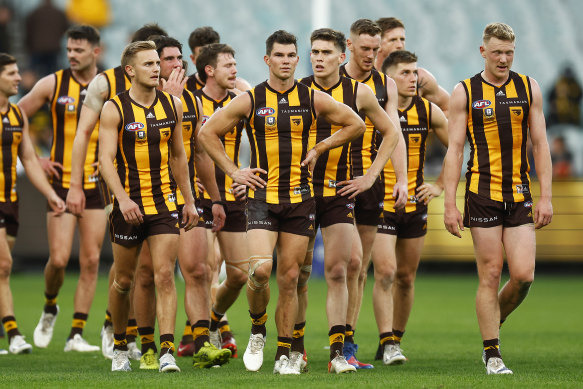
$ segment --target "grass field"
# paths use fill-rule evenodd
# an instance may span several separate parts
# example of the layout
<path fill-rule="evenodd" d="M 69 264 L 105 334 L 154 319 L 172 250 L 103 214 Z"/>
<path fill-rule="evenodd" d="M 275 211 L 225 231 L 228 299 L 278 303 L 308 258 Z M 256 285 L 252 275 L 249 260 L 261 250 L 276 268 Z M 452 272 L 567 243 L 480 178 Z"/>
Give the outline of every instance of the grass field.
<path fill-rule="evenodd" d="M 240 299 L 229 313 L 231 326 L 237 336 L 240 351 L 239 358 L 219 369 L 193 369 L 190 358 L 177 358 L 182 374 L 165 375 L 150 371 L 139 371 L 137 362 L 133 362 L 134 372 L 114 374 L 110 372 L 111 362 L 103 358 L 100 353 L 86 354 L 66 353 L 62 352 L 72 317 L 72 298 L 77 278 L 68 276 L 59 298 L 60 312 L 52 342 L 47 349 L 34 349 L 32 355 L 0 356 L 0 388 L 95 387 L 143 388 L 154 387 L 254 387 L 344 387 L 348 386 L 404 388 L 473 388 L 478 387 L 583 388 L 583 311 L 581 303 L 583 295 L 581 276 L 538 276 L 527 300 L 504 325 L 502 332 L 502 350 L 506 363 L 514 372 L 514 376 L 486 376 L 481 359 L 481 343 L 474 312 L 476 277 L 472 275 L 423 275 L 418 278 L 414 310 L 402 345 L 409 362 L 402 366 L 390 367 L 377 363 L 374 369 L 341 376 L 327 375 L 327 324 L 324 307 L 326 287 L 321 279 L 310 280 L 310 304 L 307 317 L 306 342 L 310 371 L 304 375 L 291 377 L 274 376 L 272 372 L 276 333 L 273 318 L 277 287 L 273 288 L 271 303 L 269 307 L 268 338 L 263 369 L 257 373 L 245 372 L 242 359 L 250 325 L 244 297 Z M 41 274 L 13 275 L 12 288 L 15 297 L 16 315 L 21 330 L 32 344 L 32 333 L 38 320 L 43 302 Z M 359 359 L 372 363 L 378 339 L 372 312 L 369 282 L 356 337 L 359 347 Z M 106 279 L 102 276 L 85 332 L 86 337 L 92 344 L 100 344 L 99 334 L 106 304 Z M 179 342 L 185 317 L 180 301 L 178 313 L 176 338 Z M 180 297 L 183 291 L 183 283 L 177 281 Z M 4 339 L 1 347 L 8 348 Z"/>

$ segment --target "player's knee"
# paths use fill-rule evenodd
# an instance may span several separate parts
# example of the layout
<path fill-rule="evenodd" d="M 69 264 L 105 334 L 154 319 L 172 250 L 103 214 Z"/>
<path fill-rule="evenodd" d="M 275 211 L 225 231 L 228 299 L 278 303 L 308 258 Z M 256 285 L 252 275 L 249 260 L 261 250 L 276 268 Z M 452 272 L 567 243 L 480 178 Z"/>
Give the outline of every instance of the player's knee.
<path fill-rule="evenodd" d="M 66 269 L 68 262 L 69 258 L 67 257 L 62 256 L 58 255 L 51 255 L 48 262 L 47 263 L 47 267 L 49 267 L 56 271 L 63 271 Z"/>
<path fill-rule="evenodd" d="M 277 282 L 278 280 L 278 287 L 281 293 L 296 293 L 300 271 L 297 267 L 293 266 L 286 269 L 278 269 Z"/>
<path fill-rule="evenodd" d="M 93 275 L 97 278 L 98 267 L 99 269 L 99 255 L 92 255 L 92 256 L 85 258 L 81 264 L 80 265 L 80 271 L 86 275 Z"/>
<path fill-rule="evenodd" d="M 154 276 L 155 280 L 156 289 L 160 292 L 168 292 L 174 289 L 174 277 L 173 270 L 169 267 L 164 267 L 157 270 Z"/>
<path fill-rule="evenodd" d="M 1 260 L 0 263 L 0 279 L 5 280 L 9 278 L 11 273 L 12 265 L 12 260 L 8 259 L 9 260 Z"/>
<path fill-rule="evenodd" d="M 347 271 L 349 278 L 351 275 L 356 278 L 356 275 L 360 273 L 362 262 L 362 258 L 360 255 L 356 255 L 352 254 L 350 258 L 347 269 Z"/>
<path fill-rule="evenodd" d="M 379 282 L 382 287 L 386 288 L 391 286 L 395 280 L 396 274 L 396 270 L 395 266 L 387 265 L 382 266 L 376 266 L 374 269 L 374 276 L 375 282 Z"/>
<path fill-rule="evenodd" d="M 396 281 L 395 281 L 398 287 L 405 289 L 411 288 L 413 287 L 416 276 L 416 272 L 413 272 L 405 270 L 400 270 L 396 272 Z"/>
<path fill-rule="evenodd" d="M 272 256 L 268 255 L 263 256 L 252 256 L 249 261 L 248 278 L 248 284 L 249 288 L 255 291 L 260 291 L 267 288 L 272 267 Z"/>
<path fill-rule="evenodd" d="M 309 265 L 303 265 L 300 269 L 300 271 L 298 279 L 298 293 L 299 293 L 301 289 L 305 293 L 304 288 L 307 292 L 307 286 L 312 270 L 312 266 L 311 264 Z"/>
<path fill-rule="evenodd" d="M 225 281 L 226 284 L 229 289 L 240 289 L 246 283 L 248 278 L 248 274 L 238 269 L 231 271 L 227 271 L 227 277 Z"/>
<path fill-rule="evenodd" d="M 154 283 L 154 280 L 153 269 L 150 267 L 139 266 L 136 272 L 136 277 L 135 275 L 137 285 L 138 285 L 143 288 L 146 288 L 153 287 Z"/>
<path fill-rule="evenodd" d="M 112 287 L 120 294 L 122 295 L 126 295 L 130 293 L 132 285 L 132 280 L 130 277 L 121 275 L 116 275 L 112 283 Z"/>
<path fill-rule="evenodd" d="M 347 270 L 342 263 L 336 263 L 326 268 L 325 276 L 328 283 L 345 283 L 347 275 Z"/>

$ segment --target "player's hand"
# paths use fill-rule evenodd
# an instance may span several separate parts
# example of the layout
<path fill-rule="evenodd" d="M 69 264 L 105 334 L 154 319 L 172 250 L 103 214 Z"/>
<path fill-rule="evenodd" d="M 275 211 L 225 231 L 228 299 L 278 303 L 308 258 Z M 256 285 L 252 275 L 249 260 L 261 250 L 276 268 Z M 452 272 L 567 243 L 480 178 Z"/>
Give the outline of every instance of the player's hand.
<path fill-rule="evenodd" d="M 182 96 L 187 79 L 185 76 L 185 69 L 181 68 L 174 68 L 171 73 L 167 80 L 160 78 L 160 82 L 162 87 L 162 90 L 168 93 L 179 98 Z"/>
<path fill-rule="evenodd" d="M 256 190 L 256 187 L 263 188 L 266 186 L 266 182 L 260 177 L 256 174 L 267 174 L 266 170 L 259 168 L 245 168 L 236 170 L 232 174 L 233 181 L 239 184 L 245 185 L 251 189 Z"/>
<path fill-rule="evenodd" d="M 428 183 L 425 183 L 417 188 L 417 194 L 416 196 L 418 201 L 422 202 L 426 205 L 434 198 L 440 196 L 443 191 L 443 188 L 437 185 Z"/>
<path fill-rule="evenodd" d="M 39 157 L 39 162 L 46 175 L 49 177 L 54 177 L 58 179 L 60 179 L 60 175 L 57 169 L 55 168 L 60 168 L 62 172 L 64 166 L 60 163 L 55 161 L 51 161 L 50 158 L 46 157 Z"/>
<path fill-rule="evenodd" d="M 317 160 L 320 154 L 319 154 L 314 147 L 307 152 L 305 159 L 301 162 L 301 166 L 308 166 L 308 168 L 311 174 L 313 173 L 315 166 Z"/>
<path fill-rule="evenodd" d="M 235 197 L 238 201 L 242 201 L 246 199 L 247 187 L 243 185 L 237 183 L 233 183 L 231 186 L 231 192 Z"/>
<path fill-rule="evenodd" d="M 552 204 L 550 198 L 540 198 L 535 205 L 534 214 L 535 229 L 539 229 L 551 223 L 553 214 L 553 209 Z"/>
<path fill-rule="evenodd" d="M 182 212 L 182 219 L 181 224 L 185 231 L 188 231 L 196 226 L 198 222 L 199 217 L 194 203 L 189 204 L 184 204 Z"/>
<path fill-rule="evenodd" d="M 351 180 L 343 181 L 337 183 L 337 188 L 341 188 L 337 192 L 338 195 L 344 196 L 348 196 L 349 199 L 353 199 L 359 194 L 369 189 L 375 182 L 376 178 L 368 175 L 358 176 Z"/>
<path fill-rule="evenodd" d="M 86 205 L 86 198 L 83 189 L 75 186 L 70 186 L 70 187 L 67 193 L 66 200 L 66 206 L 69 211 L 75 216 L 80 217 L 84 210 Z"/>
<path fill-rule="evenodd" d="M 118 199 L 119 207 L 125 221 L 129 224 L 136 226 L 140 225 L 143 221 L 143 216 L 140 210 L 138 205 L 128 197 L 128 198 L 122 200 Z"/>
<path fill-rule="evenodd" d="M 464 231 L 463 223 L 463 219 L 460 212 L 455 205 L 451 206 L 446 205 L 444 212 L 444 223 L 447 230 L 449 232 L 456 237 L 461 238 L 460 230 Z"/>
<path fill-rule="evenodd" d="M 397 182 L 394 186 L 392 196 L 395 200 L 394 206 L 392 207 L 396 210 L 399 210 L 405 207 L 407 203 L 408 197 L 408 192 L 407 183 Z"/>
<path fill-rule="evenodd" d="M 52 193 L 47 198 L 49 205 L 54 213 L 54 216 L 59 216 L 63 214 L 66 210 L 67 209 L 65 203 L 56 193 L 57 192 L 52 191 Z"/>
<path fill-rule="evenodd" d="M 223 227 L 226 219 L 226 210 L 224 205 L 218 203 L 214 203 L 212 206 L 213 224 L 211 230 L 212 232 L 216 232 L 220 231 Z"/>

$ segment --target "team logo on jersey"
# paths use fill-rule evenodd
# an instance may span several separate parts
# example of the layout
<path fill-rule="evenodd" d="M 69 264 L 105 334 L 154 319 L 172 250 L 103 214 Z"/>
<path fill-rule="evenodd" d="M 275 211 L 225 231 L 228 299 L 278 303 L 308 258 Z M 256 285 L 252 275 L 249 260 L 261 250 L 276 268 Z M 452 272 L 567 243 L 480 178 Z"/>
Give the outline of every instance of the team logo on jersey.
<path fill-rule="evenodd" d="M 484 121 L 492 121 L 495 119 L 494 110 L 493 108 L 487 108 L 483 110 Z"/>
<path fill-rule="evenodd" d="M 270 128 L 268 129 L 274 129 L 274 128 L 276 125 L 276 117 L 274 116 L 268 116 L 265 121 L 265 126 L 268 127 Z"/>
<path fill-rule="evenodd" d="M 185 132 L 189 133 L 192 129 L 192 127 L 191 123 L 187 123 L 183 122 L 183 128 L 184 132 Z"/>
<path fill-rule="evenodd" d="M 211 116 L 203 115 L 202 120 L 202 124 L 206 123 L 206 122 L 210 117 Z"/>
<path fill-rule="evenodd" d="M 171 216 L 176 219 L 178 219 L 179 216 L 177 212 L 173 212 L 172 214 L 171 212 Z"/>
<path fill-rule="evenodd" d="M 141 130 L 145 128 L 145 126 L 143 123 L 139 122 L 133 122 L 126 125 L 125 128 L 126 131 L 137 131 Z"/>
<path fill-rule="evenodd" d="M 57 103 L 62 105 L 71 104 L 75 102 L 75 100 L 73 97 L 67 96 L 61 96 L 57 99 Z"/>
<path fill-rule="evenodd" d="M 275 110 L 273 108 L 269 107 L 264 107 L 256 110 L 256 114 L 257 116 L 266 117 L 274 114 L 275 112 Z"/>
<path fill-rule="evenodd" d="M 532 201 L 528 201 L 524 203 L 524 207 L 528 208 L 532 208 L 533 203 Z"/>
<path fill-rule="evenodd" d="M 147 138 L 147 134 L 145 130 L 139 130 L 135 132 L 136 136 L 136 139 L 139 141 L 145 141 Z"/>
<path fill-rule="evenodd" d="M 491 101 L 489 100 L 477 100 L 472 103 L 472 107 L 475 109 L 482 109 L 490 106 L 491 105 Z"/>
<path fill-rule="evenodd" d="M 409 142 L 416 145 L 417 143 L 418 145 L 421 141 L 421 134 L 409 134 Z"/>
<path fill-rule="evenodd" d="M 352 210 L 353 208 L 354 210 L 355 204 L 353 203 L 350 203 L 346 204 L 346 206 L 347 208 Z"/>
<path fill-rule="evenodd" d="M 76 109 L 76 106 L 73 104 L 68 104 L 67 107 L 67 112 L 72 113 L 74 113 Z"/>
<path fill-rule="evenodd" d="M 512 114 L 511 116 L 518 119 L 522 120 L 523 116 L 523 112 L 522 107 L 512 107 L 511 106 L 510 111 Z"/>
<path fill-rule="evenodd" d="M 516 185 L 516 193 L 519 194 L 526 194 L 530 193 L 528 184 L 518 184 L 520 185 Z"/>
<path fill-rule="evenodd" d="M 303 126 L 303 117 L 301 116 L 291 116 L 290 119 L 290 125 L 292 128 L 302 128 Z"/>

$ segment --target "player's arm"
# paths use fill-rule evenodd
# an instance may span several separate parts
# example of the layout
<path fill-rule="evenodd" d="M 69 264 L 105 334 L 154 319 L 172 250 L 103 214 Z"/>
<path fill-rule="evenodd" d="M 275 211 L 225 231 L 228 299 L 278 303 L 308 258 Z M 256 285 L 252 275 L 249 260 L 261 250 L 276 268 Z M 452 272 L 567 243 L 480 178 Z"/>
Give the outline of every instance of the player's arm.
<path fill-rule="evenodd" d="M 118 128 L 121 122 L 121 118 L 119 113 L 113 102 L 107 101 L 104 106 L 100 118 L 99 141 L 99 164 L 100 172 L 108 187 L 112 192 L 118 202 L 120 210 L 126 222 L 133 225 L 140 225 L 143 221 L 143 216 L 137 204 L 131 200 L 122 185 L 114 166 L 114 161 L 117 153 L 118 143 Z"/>
<path fill-rule="evenodd" d="M 237 91 L 243 92 L 251 89 L 251 84 L 250 86 L 249 82 L 242 78 L 237 77 L 235 87 Z"/>
<path fill-rule="evenodd" d="M 460 178 L 463 159 L 463 151 L 465 140 L 465 135 L 468 117 L 467 106 L 468 102 L 465 90 L 460 82 L 455 88 L 451 96 L 448 129 L 448 148 L 445 159 L 444 166 L 444 223 L 447 230 L 455 236 L 462 238 L 459 229 L 464 230 L 462 217 L 456 205 L 456 194 L 457 188 Z"/>
<path fill-rule="evenodd" d="M 439 107 L 447 117 L 448 115 L 449 101 L 450 97 L 447 91 L 439 85 L 435 77 L 426 69 L 420 68 L 418 69 L 419 77 L 419 83 L 418 88 L 420 96 L 424 97 Z"/>
<path fill-rule="evenodd" d="M 341 195 L 348 195 L 352 199 L 372 186 L 380 174 L 394 150 L 399 140 L 400 132 L 388 114 L 379 104 L 372 90 L 366 84 L 360 84 L 357 90 L 356 102 L 358 110 L 364 113 L 371 121 L 375 127 L 382 135 L 382 140 L 376 157 L 372 164 L 364 176 L 356 177 L 351 180 L 338 183 L 342 187 L 337 193 Z"/>
<path fill-rule="evenodd" d="M 26 116 L 30 117 L 36 113 L 43 105 L 52 99 L 56 83 L 56 76 L 52 74 L 41 78 L 28 93 L 19 100 L 18 105 Z M 43 169 L 48 176 L 54 176 L 60 179 L 58 171 L 54 168 L 56 167 L 63 168 L 62 164 L 58 162 L 52 161 L 48 158 L 39 158 L 39 160 Z"/>
<path fill-rule="evenodd" d="M 534 79 L 530 78 L 532 94 L 532 100 L 530 108 L 528 121 L 531 139 L 533 144 L 533 154 L 540 187 L 540 197 L 535 206 L 534 218 L 535 224 L 535 228 L 541 228 L 547 225 L 551 222 L 553 214 L 552 201 L 552 165 L 549 147 L 546 135 L 546 125 L 542 105 L 542 94 L 539 85 Z"/>
<path fill-rule="evenodd" d="M 212 232 L 218 231 L 223 227 L 226 216 L 224 206 L 222 203 L 220 193 L 217 184 L 215 174 L 215 167 L 213 162 L 204 149 L 199 143 L 198 138 L 202 122 L 202 105 L 197 96 L 196 101 L 198 108 L 198 112 L 201 112 L 196 125 L 194 137 L 195 146 L 194 151 L 194 157 L 196 169 L 203 186 L 209 195 L 213 204 L 212 206 L 213 222 Z"/>
<path fill-rule="evenodd" d="M 314 91 L 314 106 L 317 116 L 323 118 L 331 124 L 340 126 L 341 128 L 333 134 L 319 142 L 307 153 L 306 158 L 301 162 L 302 166 L 309 166 L 310 171 L 313 171 L 317 158 L 324 152 L 342 145 L 351 141 L 364 133 L 365 129 L 364 121 L 348 106 L 337 101 L 327 94 L 319 91 Z"/>
<path fill-rule="evenodd" d="M 251 96 L 247 93 L 243 93 L 236 97 L 225 107 L 215 112 L 205 123 L 202 127 L 199 133 L 199 141 L 215 164 L 237 183 L 245 185 L 255 190 L 256 186 L 263 189 L 267 183 L 262 179 L 256 173 L 268 174 L 265 170 L 258 168 L 249 168 L 239 169 L 237 165 L 232 161 L 226 153 L 220 138 L 228 132 L 241 120 L 247 118 L 251 110 L 252 105 Z"/>
<path fill-rule="evenodd" d="M 434 132 L 439 141 L 447 148 L 448 146 L 448 123 L 444 114 L 438 106 L 430 103 L 431 115 L 431 120 L 430 127 Z M 418 201 L 423 201 L 426 205 L 434 198 L 440 196 L 444 189 L 443 182 L 444 169 L 442 163 L 442 168 L 438 177 L 434 184 L 428 183 L 424 183 L 417 188 L 417 196 Z"/>
<path fill-rule="evenodd" d="M 26 115 L 23 114 L 24 125 L 22 131 L 22 139 L 18 151 L 18 155 L 25 169 L 27 175 L 30 181 L 47 199 L 52 210 L 58 215 L 62 214 L 65 210 L 65 203 L 56 193 L 48 181 L 35 152 L 29 133 L 28 121 Z"/>
<path fill-rule="evenodd" d="M 187 231 L 193 228 L 197 222 L 198 216 L 194 203 L 194 199 L 189 180 L 188 162 L 187 161 L 182 135 L 182 125 L 183 109 L 182 104 L 179 98 L 173 96 L 175 106 L 177 115 L 176 124 L 171 137 L 169 159 L 169 164 L 174 178 L 183 196 L 185 202 L 182 213 L 183 213 L 182 227 Z"/>
<path fill-rule="evenodd" d="M 83 190 L 83 180 L 84 166 L 89 142 L 96 125 L 98 123 L 101 110 L 108 96 L 109 88 L 107 80 L 105 76 L 100 74 L 91 81 L 88 87 L 86 96 L 79 117 L 77 130 L 74 141 L 72 151 L 70 187 L 68 191 L 66 201 L 68 210 L 73 214 L 79 216 L 84 211 L 85 205 L 85 196 Z"/>

